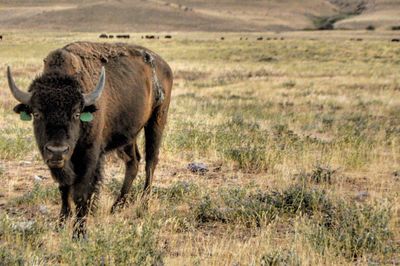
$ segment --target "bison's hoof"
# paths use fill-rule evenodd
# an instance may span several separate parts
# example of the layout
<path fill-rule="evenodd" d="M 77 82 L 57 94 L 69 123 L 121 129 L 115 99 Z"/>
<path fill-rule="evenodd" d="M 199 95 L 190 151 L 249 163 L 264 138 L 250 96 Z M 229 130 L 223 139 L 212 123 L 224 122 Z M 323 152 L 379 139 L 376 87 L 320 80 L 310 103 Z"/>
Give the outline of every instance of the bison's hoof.
<path fill-rule="evenodd" d="M 75 230 L 73 233 L 72 239 L 75 241 L 87 241 L 88 239 L 88 235 L 86 231 L 87 230 Z"/>
<path fill-rule="evenodd" d="M 122 202 L 118 201 L 114 203 L 111 209 L 110 213 L 113 214 L 121 210 L 125 207 L 125 202 Z"/>

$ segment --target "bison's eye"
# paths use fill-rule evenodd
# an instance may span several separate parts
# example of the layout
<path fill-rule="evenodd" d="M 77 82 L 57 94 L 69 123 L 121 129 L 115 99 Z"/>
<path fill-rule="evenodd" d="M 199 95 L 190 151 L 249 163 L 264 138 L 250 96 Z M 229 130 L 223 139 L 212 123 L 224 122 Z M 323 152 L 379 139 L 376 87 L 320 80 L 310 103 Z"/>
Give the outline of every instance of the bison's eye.
<path fill-rule="evenodd" d="M 76 112 L 78 113 L 74 113 L 73 118 L 76 120 L 80 119 L 80 114 L 81 116 L 80 112 Z"/>
<path fill-rule="evenodd" d="M 40 113 L 36 112 L 33 112 L 33 116 L 35 120 L 36 118 L 36 120 L 41 118 L 41 117 Z"/>

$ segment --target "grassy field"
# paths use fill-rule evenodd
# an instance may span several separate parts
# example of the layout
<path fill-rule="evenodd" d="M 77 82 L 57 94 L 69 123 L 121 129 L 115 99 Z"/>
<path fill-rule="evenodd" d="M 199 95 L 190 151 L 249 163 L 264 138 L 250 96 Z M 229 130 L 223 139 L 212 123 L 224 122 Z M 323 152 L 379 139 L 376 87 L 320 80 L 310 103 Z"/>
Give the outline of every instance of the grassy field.
<path fill-rule="evenodd" d="M 98 212 L 89 218 L 89 240 L 75 242 L 71 240 L 72 228 L 56 231 L 60 200 L 57 187 L 52 180 L 35 147 L 30 123 L 21 121 L 11 110 L 16 103 L 10 95 L 4 76 L 0 81 L 0 265 L 100 264 L 173 265 L 318 265 L 382 264 L 399 265 L 400 258 L 400 45 L 372 36 L 361 41 L 351 41 L 358 33 L 335 33 L 319 36 L 313 33 L 294 34 L 283 39 L 255 41 L 255 35 L 225 34 L 225 41 L 218 40 L 220 35 L 197 33 L 174 36 L 172 40 L 145 41 L 135 34 L 129 41 L 149 47 L 164 57 L 174 69 L 175 82 L 168 124 L 148 210 L 144 210 L 138 202 L 112 216 L 109 211 L 122 182 L 124 166 L 113 154 L 108 157 Z M 76 40 L 96 40 L 96 34 L 27 33 L 9 32 L 7 40 L 0 43 L 0 67 L 4 73 L 6 64 L 12 65 L 18 86 L 25 88 L 40 71 L 43 59 L 49 51 Z M 191 162 L 206 163 L 209 171 L 202 174 L 191 173 L 186 167 Z M 143 185 L 143 161 L 140 173 L 131 193 L 133 202 Z M 240 36 L 249 38 L 241 41 Z M 344 38 L 333 37 L 342 34 Z"/>

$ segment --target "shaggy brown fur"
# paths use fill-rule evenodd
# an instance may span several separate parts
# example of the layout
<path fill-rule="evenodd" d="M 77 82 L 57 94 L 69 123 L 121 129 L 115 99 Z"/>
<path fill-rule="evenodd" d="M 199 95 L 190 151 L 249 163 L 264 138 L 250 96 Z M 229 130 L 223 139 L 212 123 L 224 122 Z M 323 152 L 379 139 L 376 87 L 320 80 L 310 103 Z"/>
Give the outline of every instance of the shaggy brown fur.
<path fill-rule="evenodd" d="M 40 112 L 42 117 L 34 120 L 34 130 L 39 149 L 44 155 L 47 142 L 67 143 L 72 149 L 69 161 L 63 168 L 50 168 L 53 177 L 59 183 L 62 202 L 60 217 L 61 224 L 71 214 L 70 197 L 75 202 L 77 219 L 74 236 L 86 235 L 85 224 L 91 198 L 96 193 L 98 185 L 102 178 L 103 159 L 105 154 L 116 149 L 127 166 L 121 193 L 113 206 L 112 211 L 124 204 L 126 196 L 137 174 L 140 155 L 136 142 L 137 134 L 145 128 L 146 178 L 143 195 L 147 195 L 150 190 L 154 172 L 157 163 L 162 134 L 166 123 L 172 85 L 172 70 L 162 58 L 143 47 L 123 44 L 107 44 L 83 42 L 77 42 L 51 52 L 46 58 L 43 74 L 32 83 L 29 90 L 33 93 L 30 106 L 16 106 L 15 111 Z M 106 84 L 102 95 L 94 106 L 84 107 L 82 93 L 89 93 L 96 85 L 102 65 L 106 69 Z M 155 73 L 165 96 L 161 104 L 155 100 L 155 94 L 153 70 L 150 64 L 145 62 L 144 57 L 146 53 L 154 58 Z M 94 120 L 89 123 L 74 120 L 73 115 L 77 110 L 81 112 L 93 112 Z"/>

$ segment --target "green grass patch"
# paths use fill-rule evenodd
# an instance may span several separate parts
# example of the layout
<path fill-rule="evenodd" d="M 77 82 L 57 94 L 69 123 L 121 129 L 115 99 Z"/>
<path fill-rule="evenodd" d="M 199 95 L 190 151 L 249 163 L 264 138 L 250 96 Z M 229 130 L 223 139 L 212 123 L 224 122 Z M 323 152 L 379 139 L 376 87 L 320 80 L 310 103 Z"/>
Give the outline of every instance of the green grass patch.
<path fill-rule="evenodd" d="M 36 148 L 35 143 L 33 139 L 32 130 L 15 126 L 0 129 L 0 158 L 6 160 L 15 159 L 19 159 L 23 158 L 32 151 Z"/>
<path fill-rule="evenodd" d="M 25 205 L 23 204 L 34 205 L 44 203 L 47 201 L 49 201 L 53 203 L 57 203 L 59 200 L 59 191 L 57 187 L 56 186 L 48 187 L 36 182 L 33 187 L 31 191 L 27 192 L 21 196 L 15 198 L 10 202 L 17 205 Z"/>

